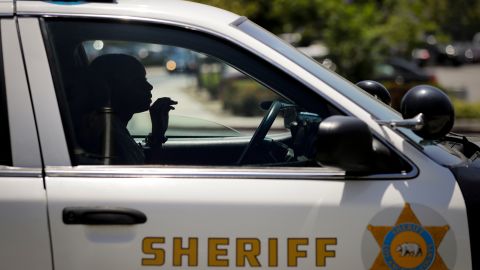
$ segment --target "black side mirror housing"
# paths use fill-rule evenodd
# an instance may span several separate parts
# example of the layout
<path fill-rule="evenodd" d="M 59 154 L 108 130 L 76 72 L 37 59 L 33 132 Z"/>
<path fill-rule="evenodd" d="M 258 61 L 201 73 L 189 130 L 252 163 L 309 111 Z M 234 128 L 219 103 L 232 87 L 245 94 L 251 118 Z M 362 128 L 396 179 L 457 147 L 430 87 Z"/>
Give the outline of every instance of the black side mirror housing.
<path fill-rule="evenodd" d="M 454 124 L 454 109 L 452 103 L 447 95 L 439 89 L 435 87 L 427 85 L 419 85 L 409 90 L 404 96 L 401 102 L 401 112 L 404 119 L 408 119 L 422 113 L 424 118 L 424 126 L 420 129 L 413 132 L 425 139 L 439 139 L 449 133 Z"/>
<path fill-rule="evenodd" d="M 380 100 L 384 103 L 390 106 L 392 101 L 391 95 L 384 85 L 378 82 L 370 80 L 365 80 L 357 83 L 356 84 L 356 85 L 376 98 Z"/>
<path fill-rule="evenodd" d="M 316 147 L 317 147 L 316 161 L 323 165 L 337 167 L 342 169 L 349 173 L 365 173 L 372 170 L 371 166 L 374 155 L 374 151 L 372 146 L 373 140 L 373 136 L 367 124 L 357 118 L 349 116 L 331 116 L 322 121 L 319 126 L 318 131 Z"/>

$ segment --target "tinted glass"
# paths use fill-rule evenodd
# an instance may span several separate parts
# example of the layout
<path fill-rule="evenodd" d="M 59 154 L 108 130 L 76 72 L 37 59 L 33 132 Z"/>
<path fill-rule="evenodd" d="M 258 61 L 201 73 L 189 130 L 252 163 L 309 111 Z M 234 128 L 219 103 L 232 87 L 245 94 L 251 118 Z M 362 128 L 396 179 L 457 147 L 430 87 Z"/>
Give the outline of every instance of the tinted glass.
<path fill-rule="evenodd" d="M 132 56 L 139 60 L 145 68 L 147 81 L 153 88 L 151 92 L 151 103 L 162 97 L 168 97 L 178 102 L 170 113 L 169 126 L 166 132 L 166 137 L 173 138 L 227 137 L 247 135 L 252 133 L 261 121 L 264 112 L 259 105 L 261 101 L 282 99 L 278 95 L 253 79 L 229 65 L 211 56 L 181 47 L 139 42 L 103 40 L 90 40 L 82 43 L 82 47 L 90 64 L 98 57 L 108 54 L 123 54 Z M 150 133 L 152 128 L 149 111 L 144 111 L 134 114 L 128 123 L 127 128 L 133 136 L 141 139 Z M 286 131 L 283 127 L 283 120 L 279 117 L 275 121 L 272 131 Z"/>
<path fill-rule="evenodd" d="M 378 100 L 372 97 L 365 92 L 337 74 L 323 67 L 311 58 L 300 52 L 282 40 L 249 20 L 244 20 L 236 27 L 255 38 L 267 44 L 294 62 L 298 64 L 330 86 L 358 104 L 378 119 L 385 120 L 401 120 L 402 116 L 398 112 L 387 106 Z M 410 130 L 401 128 L 399 130 L 411 140 L 418 144 L 423 140 Z"/>
<path fill-rule="evenodd" d="M 61 22 L 52 20 L 46 24 L 51 35 L 49 40 L 54 52 L 52 62 L 58 64 L 57 75 L 57 87 L 63 117 L 72 145 L 72 155 L 76 164 L 131 164 L 238 165 L 238 160 L 249 144 L 273 101 L 295 104 L 293 100 L 286 99 L 282 91 L 301 89 L 296 85 L 292 85 L 292 80 L 272 76 L 273 72 L 249 56 L 217 41 L 188 31 L 166 28 L 95 22 Z M 289 151 L 282 143 L 291 139 L 291 132 L 286 126 L 283 112 L 278 112 L 261 137 L 270 136 L 281 136 L 280 141 L 273 147 L 280 148 L 282 155 Z M 265 163 L 276 162 L 275 158 L 265 157 L 247 163 Z M 267 152 L 261 156 L 271 155 Z"/>
<path fill-rule="evenodd" d="M 1 41 L 1 35 L 0 37 L 0 165 L 12 165 L 11 156 L 11 152 L 10 139 L 8 119 L 7 108 L 5 87 L 3 59 Z"/>
<path fill-rule="evenodd" d="M 300 82 L 264 60 L 241 47 L 219 38 L 195 31 L 162 25 L 97 22 L 78 20 L 66 21 L 48 17 L 46 24 L 50 44 L 51 64 L 56 75 L 56 87 L 66 132 L 71 129 L 70 142 L 75 164 L 143 164 L 253 166 L 277 166 L 314 167 L 321 166 L 316 160 L 318 124 L 325 118 L 340 112 Z M 382 172 L 403 170 L 403 162 L 394 154 L 386 150 L 387 155 L 394 165 L 383 166 Z M 379 155 L 378 160 L 384 161 L 384 155 Z"/>

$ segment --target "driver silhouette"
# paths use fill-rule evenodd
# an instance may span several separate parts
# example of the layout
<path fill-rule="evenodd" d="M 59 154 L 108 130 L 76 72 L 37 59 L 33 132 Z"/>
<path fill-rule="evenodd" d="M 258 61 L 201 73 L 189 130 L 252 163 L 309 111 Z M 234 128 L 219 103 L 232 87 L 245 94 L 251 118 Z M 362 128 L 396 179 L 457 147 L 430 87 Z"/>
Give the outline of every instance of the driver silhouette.
<path fill-rule="evenodd" d="M 169 115 L 169 111 L 174 109 L 173 105 L 178 103 L 167 97 L 157 99 L 150 107 L 152 100 L 152 86 L 146 79 L 146 71 L 143 65 L 135 58 L 131 56 L 123 54 L 107 54 L 98 57 L 88 66 L 88 74 L 96 78 L 92 80 L 99 84 L 96 90 L 102 93 L 103 106 L 111 108 L 112 114 L 111 123 L 113 146 L 113 158 L 112 160 L 114 164 L 142 164 L 152 161 L 152 156 L 146 156 L 142 147 L 136 143 L 127 129 L 127 125 L 134 114 L 149 110 L 152 123 L 152 133 L 148 136 L 148 141 L 153 153 L 157 151 L 166 140 L 165 133 L 168 127 Z M 98 142 L 86 142 L 88 151 L 100 152 L 98 140 L 99 136 L 98 131 L 106 132 L 104 127 L 97 129 L 95 137 Z M 99 127 L 95 120 L 86 124 L 90 126 L 85 132 L 90 133 L 92 128 Z M 91 140 L 91 136 L 86 137 Z"/>

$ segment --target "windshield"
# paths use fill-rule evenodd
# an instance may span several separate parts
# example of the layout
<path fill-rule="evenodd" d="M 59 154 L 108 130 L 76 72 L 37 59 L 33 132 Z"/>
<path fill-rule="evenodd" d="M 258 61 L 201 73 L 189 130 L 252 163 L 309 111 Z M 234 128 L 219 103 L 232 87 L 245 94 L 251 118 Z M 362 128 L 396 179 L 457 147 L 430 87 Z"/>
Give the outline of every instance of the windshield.
<path fill-rule="evenodd" d="M 354 102 L 358 104 L 367 111 L 373 115 L 376 119 L 383 120 L 399 120 L 404 118 L 395 110 L 379 101 L 349 81 L 335 73 L 325 68 L 320 64 L 308 56 L 299 51 L 292 46 L 266 30 L 249 20 L 245 18 L 235 24 L 236 27 L 245 33 L 266 44 L 292 61 L 302 67 L 315 76 Z M 417 143 L 421 142 L 422 138 L 418 136 L 410 130 L 406 129 L 398 129 L 404 134 Z"/>

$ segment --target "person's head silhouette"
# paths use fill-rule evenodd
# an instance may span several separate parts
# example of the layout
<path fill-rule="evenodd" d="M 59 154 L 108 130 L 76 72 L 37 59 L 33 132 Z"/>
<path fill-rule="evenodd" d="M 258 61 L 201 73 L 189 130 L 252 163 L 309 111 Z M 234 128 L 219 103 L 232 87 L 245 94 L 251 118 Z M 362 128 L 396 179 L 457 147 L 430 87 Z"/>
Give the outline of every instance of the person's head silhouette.
<path fill-rule="evenodd" d="M 110 105 L 116 114 L 124 121 L 128 122 L 134 114 L 148 110 L 152 101 L 152 96 L 151 91 L 153 87 L 146 79 L 146 72 L 144 66 L 135 58 L 129 55 L 121 54 L 108 54 L 97 57 L 90 65 L 90 70 L 103 79 L 107 84 L 110 94 Z"/>

